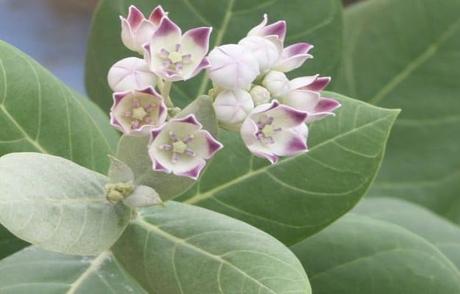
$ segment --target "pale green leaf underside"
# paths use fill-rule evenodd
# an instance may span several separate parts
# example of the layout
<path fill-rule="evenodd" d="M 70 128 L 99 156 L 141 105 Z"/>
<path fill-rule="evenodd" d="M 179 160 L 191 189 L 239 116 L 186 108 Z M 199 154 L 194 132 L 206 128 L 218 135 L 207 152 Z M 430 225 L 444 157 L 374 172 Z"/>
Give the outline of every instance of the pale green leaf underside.
<path fill-rule="evenodd" d="M 434 245 L 460 269 L 460 228 L 456 225 L 451 223 L 443 218 L 436 215 L 430 211 L 422 207 L 402 200 L 386 198 L 374 198 L 370 199 L 365 199 L 353 210 L 357 213 L 369 216 L 375 219 L 379 219 L 397 224 L 421 236 Z"/>
<path fill-rule="evenodd" d="M 320 230 L 352 208 L 365 192 L 372 181 L 379 167 L 385 148 L 386 139 L 399 111 L 379 108 L 335 94 L 329 93 L 324 95 L 338 98 L 343 105 L 337 112 L 337 116 L 328 118 L 311 125 L 309 143 L 310 149 L 308 153 L 283 160 L 274 166 L 270 166 L 264 161 L 250 155 L 237 134 L 223 132 L 219 138 L 225 147 L 217 154 L 200 180 L 193 188 L 178 199 L 190 204 L 199 205 L 247 222 L 269 233 L 285 243 L 292 244 Z"/>
<path fill-rule="evenodd" d="M 138 217 L 130 224 L 120 240 L 115 245 L 113 249 L 114 254 L 127 271 L 150 293 L 186 293 L 190 294 L 217 293 L 292 293 L 307 294 L 311 293 L 308 279 L 300 263 L 286 247 L 272 237 L 240 221 L 200 208 L 170 201 L 163 207 L 157 207 L 141 210 Z"/>
<path fill-rule="evenodd" d="M 7 258 L 0 262 L 0 293 L 5 294 L 31 293 L 38 294 L 90 294 L 94 293 L 101 294 L 122 293 L 144 294 L 148 293 L 141 287 L 125 272 L 117 261 L 110 252 L 104 252 L 95 257 L 87 257 L 64 255 L 43 250 L 33 246 L 25 249 Z"/>
<path fill-rule="evenodd" d="M 38 153 L 11 153 L 0 158 L 0 222 L 10 231 L 20 238 L 45 249 L 69 254 L 84 255 L 95 255 L 109 248 L 117 240 L 129 221 L 131 210 L 122 205 L 113 205 L 106 201 L 104 187 L 108 180 L 106 177 L 62 158 Z"/>
<path fill-rule="evenodd" d="M 369 195 L 403 198 L 423 205 L 459 223 L 460 219 L 460 157 L 458 153 L 460 146 L 460 84 L 458 80 L 460 73 L 460 1 L 454 0 L 433 1 L 429 0 L 374 0 L 358 5 L 347 12 L 345 21 L 346 27 L 346 46 L 344 54 L 344 66 L 337 90 L 352 96 L 381 106 L 402 108 L 402 113 L 396 124 L 388 145 L 388 153 L 382 166 L 381 172 L 371 190 Z"/>
<path fill-rule="evenodd" d="M 147 0 L 102 0 L 94 18 L 87 56 L 86 79 L 87 88 L 91 98 L 108 111 L 111 103 L 111 92 L 107 84 L 106 76 L 110 66 L 120 59 L 137 54 L 124 49 L 120 39 L 121 31 L 118 15 L 127 15 L 129 5 L 136 5 L 148 15 L 157 4 L 163 5 L 164 9 L 170 12 L 170 17 L 180 25 L 185 31 L 190 28 L 200 26 L 210 26 L 214 28 L 210 46 L 211 49 L 223 43 L 236 42 L 245 36 L 249 30 L 260 22 L 264 13 L 268 13 L 271 20 L 287 19 L 288 23 L 288 31 L 287 44 L 302 41 L 311 43 L 315 45 L 313 52 L 315 59 L 308 62 L 307 66 L 296 72 L 296 74 L 311 74 L 320 73 L 326 75 L 333 75 L 340 60 L 340 49 L 342 45 L 342 8 L 339 0 L 292 0 L 288 1 L 276 0 L 215 0 L 211 1 L 195 0 L 163 0 L 159 1 Z M 208 83 L 203 74 L 191 81 L 175 84 L 173 91 L 173 98 L 183 107 L 198 96 L 206 93 Z"/>
<path fill-rule="evenodd" d="M 394 224 L 359 215 L 349 214 L 340 220 L 316 235 L 291 247 L 306 268 L 315 294 L 341 294 L 345 293 L 362 294 L 434 294 L 447 294 L 460 293 L 460 274 L 456 267 L 433 245 L 412 232 Z"/>
<path fill-rule="evenodd" d="M 109 162 L 106 154 L 112 153 L 118 138 L 117 134 L 110 126 L 107 117 L 92 103 L 87 99 L 80 96 L 66 86 L 36 62 L 12 46 L 0 41 L 0 156 L 12 152 L 38 152 L 56 155 L 67 158 L 79 164 L 100 172 L 106 172 Z"/>

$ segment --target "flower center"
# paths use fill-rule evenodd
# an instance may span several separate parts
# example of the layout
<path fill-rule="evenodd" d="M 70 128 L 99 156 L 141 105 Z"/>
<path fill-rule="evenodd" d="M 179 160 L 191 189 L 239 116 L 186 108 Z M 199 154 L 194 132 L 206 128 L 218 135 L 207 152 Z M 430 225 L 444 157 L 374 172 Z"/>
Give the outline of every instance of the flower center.
<path fill-rule="evenodd" d="M 141 127 L 143 125 L 152 123 L 153 118 L 152 117 L 153 112 L 156 106 L 155 104 L 150 104 L 142 105 L 141 101 L 137 100 L 139 99 L 134 99 L 132 103 L 132 107 L 131 111 L 126 111 L 125 116 L 130 120 L 131 128 L 133 129 L 137 129 Z"/>
<path fill-rule="evenodd" d="M 160 57 L 163 61 L 163 64 L 166 70 L 173 73 L 177 73 L 178 71 L 182 70 L 183 66 L 191 62 L 191 54 L 183 54 L 181 51 L 181 46 L 180 44 L 176 44 L 175 49 L 174 51 L 169 51 L 165 49 L 164 48 L 160 50 Z"/>
<path fill-rule="evenodd" d="M 172 144 L 173 148 L 173 152 L 177 153 L 182 154 L 186 151 L 187 147 L 187 144 L 180 140 L 176 142 L 175 142 Z"/>
<path fill-rule="evenodd" d="M 275 128 L 273 125 L 274 118 L 264 115 L 262 115 L 257 123 L 258 128 L 258 132 L 256 134 L 257 139 L 263 144 L 272 144 L 274 143 L 274 139 L 273 137 L 277 132 L 281 131 L 281 128 Z"/>
<path fill-rule="evenodd" d="M 169 60 L 173 63 L 177 63 L 182 61 L 183 57 L 183 55 L 181 53 L 177 52 L 170 52 L 168 56 Z"/>
<path fill-rule="evenodd" d="M 173 132 L 171 131 L 169 134 L 170 139 L 170 143 L 168 144 L 164 144 L 159 148 L 167 151 L 171 151 L 171 159 L 172 163 L 174 163 L 178 162 L 181 156 L 186 155 L 191 157 L 195 157 L 196 153 L 189 147 L 189 143 L 194 140 L 194 135 L 190 135 L 186 137 L 183 139 L 179 139 L 177 135 Z"/>
<path fill-rule="evenodd" d="M 135 120 L 140 120 L 140 121 L 144 119 L 147 114 L 148 114 L 143 107 L 140 107 L 133 109 L 132 114 L 132 118 L 137 119 Z"/>

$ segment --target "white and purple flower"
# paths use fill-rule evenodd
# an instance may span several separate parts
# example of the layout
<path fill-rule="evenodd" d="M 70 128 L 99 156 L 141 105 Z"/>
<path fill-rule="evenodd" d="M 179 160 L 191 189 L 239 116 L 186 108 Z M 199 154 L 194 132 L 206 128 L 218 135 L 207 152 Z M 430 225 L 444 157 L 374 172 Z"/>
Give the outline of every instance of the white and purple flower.
<path fill-rule="evenodd" d="M 163 124 L 167 117 L 167 109 L 163 101 L 163 99 L 153 88 L 149 87 L 142 90 L 129 91 L 114 93 L 114 103 L 111 109 L 111 124 L 125 134 L 148 134 L 152 129 L 157 128 Z"/>
<path fill-rule="evenodd" d="M 153 164 L 153 170 L 188 177 L 196 180 L 205 166 L 207 160 L 217 153 L 224 146 L 214 138 L 208 131 L 204 130 L 202 126 L 193 114 L 191 114 L 185 117 L 172 119 L 162 127 L 152 131 L 152 139 L 149 148 L 149 154 Z"/>
<path fill-rule="evenodd" d="M 240 132 L 243 140 L 247 147 L 254 155 L 268 159 L 273 164 L 277 162 L 280 156 L 291 156 L 308 151 L 307 138 L 308 130 L 305 124 L 308 114 L 304 112 L 279 103 L 276 100 L 269 104 L 264 104 L 256 107 L 243 123 Z"/>
<path fill-rule="evenodd" d="M 114 64 L 111 68 L 108 74 L 108 82 L 111 89 L 115 92 L 122 92 L 127 91 L 144 89 L 148 87 L 155 87 L 157 78 L 155 74 L 150 71 L 146 62 L 142 59 L 134 57 L 130 57 L 121 60 Z"/>
<path fill-rule="evenodd" d="M 144 56 L 149 66 L 151 71 L 168 81 L 188 80 L 196 75 L 203 69 L 208 67 L 209 63 L 206 57 L 209 47 L 209 40 L 212 29 L 211 27 L 200 27 L 189 30 L 182 35 L 181 29 L 172 21 L 168 18 L 163 18 L 158 28 L 154 34 L 150 42 L 144 46 Z"/>
<path fill-rule="evenodd" d="M 257 77 L 260 74 L 259 65 L 256 58 L 250 50 L 240 45 L 232 44 L 227 44 L 216 48 L 211 51 L 208 57 L 211 65 L 208 69 L 208 74 L 215 87 L 229 90 L 238 89 L 243 89 L 248 90 L 253 82 Z"/>
<path fill-rule="evenodd" d="M 329 77 L 321 77 L 318 75 L 314 76 L 300 77 L 290 81 L 290 91 L 279 99 L 282 103 L 308 113 L 307 123 L 321 119 L 328 116 L 335 115 L 334 111 L 342 105 L 337 100 L 330 98 L 322 97 L 320 92 L 325 89 L 332 79 Z"/>
<path fill-rule="evenodd" d="M 120 16 L 122 27 L 122 33 L 121 35 L 123 44 L 130 50 L 143 54 L 145 44 L 149 42 L 154 34 L 163 18 L 167 17 L 167 14 L 160 5 L 153 10 L 147 19 L 142 12 L 136 6 L 130 6 L 128 17 L 126 18 Z"/>

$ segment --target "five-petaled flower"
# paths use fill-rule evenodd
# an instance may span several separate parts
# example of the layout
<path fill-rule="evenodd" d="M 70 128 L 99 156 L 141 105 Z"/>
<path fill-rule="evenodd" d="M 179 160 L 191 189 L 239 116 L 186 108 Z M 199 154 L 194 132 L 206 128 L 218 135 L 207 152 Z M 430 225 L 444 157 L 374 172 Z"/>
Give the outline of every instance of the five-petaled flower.
<path fill-rule="evenodd" d="M 151 134 L 152 138 L 149 148 L 149 154 L 152 161 L 154 170 L 168 173 L 172 173 L 179 176 L 185 176 L 196 180 L 207 163 L 205 161 L 209 159 L 224 146 L 214 138 L 208 131 L 204 130 L 202 125 L 198 121 L 194 115 L 190 114 L 185 117 L 172 119 L 163 126 L 157 129 L 153 130 Z"/>
<path fill-rule="evenodd" d="M 152 87 L 145 88 L 147 89 L 113 93 L 114 104 L 111 109 L 111 124 L 125 134 L 147 134 L 154 128 L 161 126 L 165 121 L 167 117 L 167 109 L 163 101 L 163 99 Z"/>
<path fill-rule="evenodd" d="M 143 54 L 144 49 L 143 48 L 146 43 L 150 41 L 153 35 L 157 29 L 162 19 L 167 17 L 167 14 L 160 5 L 153 10 L 147 19 L 140 10 L 134 6 L 130 6 L 129 13 L 127 18 L 120 16 L 121 21 L 122 25 L 122 34 L 121 34 L 123 43 L 127 48 L 138 53 Z"/>
<path fill-rule="evenodd" d="M 200 27 L 189 30 L 182 35 L 181 29 L 172 21 L 168 18 L 163 18 L 158 28 L 151 39 L 149 43 L 144 46 L 144 56 L 152 71 L 166 80 L 171 81 L 187 80 L 195 76 L 203 69 L 210 65 L 206 57 L 209 47 L 209 40 L 212 29 L 211 27 Z"/>
<path fill-rule="evenodd" d="M 243 140 L 247 147 L 254 155 L 268 159 L 272 164 L 277 162 L 280 156 L 290 156 L 308 151 L 306 134 L 308 133 L 305 123 L 308 113 L 281 104 L 275 100 L 268 104 L 264 104 L 256 107 L 243 123 L 240 131 Z"/>

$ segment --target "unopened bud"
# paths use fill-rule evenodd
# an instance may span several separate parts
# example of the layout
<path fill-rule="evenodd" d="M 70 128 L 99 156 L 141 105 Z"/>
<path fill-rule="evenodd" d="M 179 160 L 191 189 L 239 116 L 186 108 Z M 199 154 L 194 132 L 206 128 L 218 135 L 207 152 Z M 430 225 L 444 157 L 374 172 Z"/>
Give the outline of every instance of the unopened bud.
<path fill-rule="evenodd" d="M 214 103 L 214 107 L 216 114 L 217 119 L 226 126 L 232 126 L 236 125 L 241 124 L 251 111 L 254 107 L 254 103 L 251 96 L 247 91 L 241 90 L 226 90 L 219 93 Z"/>
<path fill-rule="evenodd" d="M 275 71 L 270 71 L 266 76 L 263 81 L 262 83 L 265 88 L 269 90 L 273 97 L 280 97 L 286 94 L 290 91 L 290 87 L 289 80 L 285 74 L 281 72 Z"/>
<path fill-rule="evenodd" d="M 271 95 L 269 91 L 265 88 L 261 86 L 257 85 L 251 89 L 250 94 L 255 105 L 257 106 L 269 102 L 271 98 Z"/>

